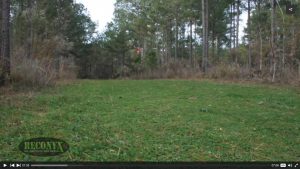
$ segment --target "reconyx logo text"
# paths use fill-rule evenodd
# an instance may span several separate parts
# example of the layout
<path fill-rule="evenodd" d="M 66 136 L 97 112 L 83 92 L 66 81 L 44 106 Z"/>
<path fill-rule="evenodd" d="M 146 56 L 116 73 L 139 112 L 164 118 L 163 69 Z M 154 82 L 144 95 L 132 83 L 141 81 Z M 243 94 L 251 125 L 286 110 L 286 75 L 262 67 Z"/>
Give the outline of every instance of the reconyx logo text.
<path fill-rule="evenodd" d="M 60 139 L 52 138 L 34 138 L 32 139 L 23 141 L 19 146 L 20 151 L 24 152 L 23 153 L 35 156 L 54 156 L 62 154 L 69 150 L 69 145 L 64 141 Z"/>

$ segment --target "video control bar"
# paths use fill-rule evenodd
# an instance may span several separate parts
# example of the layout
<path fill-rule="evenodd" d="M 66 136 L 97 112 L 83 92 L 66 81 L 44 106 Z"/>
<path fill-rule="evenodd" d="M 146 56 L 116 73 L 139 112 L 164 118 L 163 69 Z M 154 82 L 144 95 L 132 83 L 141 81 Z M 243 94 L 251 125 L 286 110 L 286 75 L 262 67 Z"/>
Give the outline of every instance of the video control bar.
<path fill-rule="evenodd" d="M 184 162 L 164 163 L 156 162 L 158 163 L 152 162 L 136 162 L 104 163 L 43 163 L 31 162 L 33 163 L 27 162 L 2 162 L 0 168 L 41 168 L 61 168 L 65 169 L 69 168 L 80 169 L 88 168 L 88 169 L 92 168 L 111 169 L 153 169 L 157 168 L 160 169 L 170 169 L 168 168 L 177 169 L 242 169 L 240 168 L 249 169 L 300 169 L 300 162 L 272 162 L 274 163 L 266 162 L 242 163 L 243 162 L 238 163 L 232 162 L 222 163 L 218 162 L 212 163 L 214 162 Z"/>

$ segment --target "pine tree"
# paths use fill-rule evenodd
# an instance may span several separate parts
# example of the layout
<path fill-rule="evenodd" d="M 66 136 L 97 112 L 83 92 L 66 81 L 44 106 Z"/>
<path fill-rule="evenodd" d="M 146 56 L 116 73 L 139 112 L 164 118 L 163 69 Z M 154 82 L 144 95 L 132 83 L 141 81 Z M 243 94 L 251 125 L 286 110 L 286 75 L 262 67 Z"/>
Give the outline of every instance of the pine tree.
<path fill-rule="evenodd" d="M 3 0 L 2 3 L 2 19 L 1 44 L 1 60 L 0 81 L 0 86 L 5 84 L 10 78 L 10 0 Z"/>

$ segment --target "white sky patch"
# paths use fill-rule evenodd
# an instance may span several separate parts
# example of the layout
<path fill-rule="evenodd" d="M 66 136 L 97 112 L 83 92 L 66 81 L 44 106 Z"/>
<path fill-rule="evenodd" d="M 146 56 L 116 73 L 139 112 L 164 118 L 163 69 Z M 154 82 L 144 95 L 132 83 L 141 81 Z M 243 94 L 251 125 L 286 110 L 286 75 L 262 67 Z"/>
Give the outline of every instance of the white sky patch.
<path fill-rule="evenodd" d="M 245 33 L 244 30 L 247 26 L 248 20 L 248 16 L 247 12 L 244 12 L 242 13 L 240 19 L 241 17 L 241 23 L 240 21 L 241 25 L 239 29 L 240 35 L 240 40 L 244 35 L 245 37 Z"/>
<path fill-rule="evenodd" d="M 91 17 L 92 20 L 97 23 L 98 27 L 97 26 L 97 30 L 99 33 L 104 32 L 107 24 L 108 23 L 112 21 L 113 17 L 115 0 L 76 0 L 77 3 L 81 3 L 87 8 L 88 12 Z"/>

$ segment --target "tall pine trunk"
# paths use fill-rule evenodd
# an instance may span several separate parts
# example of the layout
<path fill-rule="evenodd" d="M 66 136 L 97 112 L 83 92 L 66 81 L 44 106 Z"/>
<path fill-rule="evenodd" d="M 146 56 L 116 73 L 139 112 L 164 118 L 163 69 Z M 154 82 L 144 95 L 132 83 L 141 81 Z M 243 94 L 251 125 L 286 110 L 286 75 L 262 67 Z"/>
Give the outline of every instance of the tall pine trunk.
<path fill-rule="evenodd" d="M 260 51 L 259 64 L 259 68 L 260 72 L 262 71 L 263 61 L 263 42 L 262 33 L 262 29 L 260 23 L 258 23 L 259 37 L 260 50 L 258 51 Z M 258 5 L 257 3 L 258 7 L 258 13 L 260 16 L 261 12 L 261 0 L 258 0 Z"/>
<path fill-rule="evenodd" d="M 27 30 L 28 28 L 27 35 L 27 41 L 26 46 L 27 44 L 26 51 L 27 49 L 26 56 L 28 58 L 32 58 L 33 48 L 33 2 L 32 0 L 28 0 L 28 17 L 27 15 L 28 19 L 28 26 Z"/>
<path fill-rule="evenodd" d="M 237 0 L 237 4 L 236 5 L 237 10 L 236 25 L 236 43 L 235 48 L 236 46 L 236 51 L 235 60 L 236 64 L 238 63 L 239 47 L 239 28 L 240 12 L 240 0 Z"/>
<path fill-rule="evenodd" d="M 202 56 L 203 54 L 202 66 L 203 72 L 205 72 L 207 71 L 207 67 L 208 51 L 208 0 L 202 0 L 202 16 L 203 32 L 203 52 Z"/>
<path fill-rule="evenodd" d="M 190 52 L 189 50 L 190 58 L 190 62 L 192 66 L 193 64 L 193 41 L 192 43 L 193 39 L 193 32 L 192 27 L 193 23 L 191 19 L 190 22 L 190 40 L 189 38 L 190 42 L 190 50 L 189 48 Z"/>
<path fill-rule="evenodd" d="M 175 60 L 179 59 L 178 58 L 178 36 L 179 32 L 178 27 L 178 7 L 176 10 L 175 26 Z"/>
<path fill-rule="evenodd" d="M 270 41 L 271 45 L 272 59 L 272 64 L 274 64 L 270 66 L 274 67 L 272 69 L 273 72 L 272 73 L 272 82 L 276 81 L 275 80 L 276 74 L 276 54 L 275 37 L 275 4 L 276 0 L 272 0 L 271 3 L 271 43 Z"/>
<path fill-rule="evenodd" d="M 234 5 L 230 4 L 230 49 L 234 48 L 233 47 L 232 43 L 233 37 L 233 6 Z"/>
<path fill-rule="evenodd" d="M 0 85 L 3 85 L 9 80 L 10 76 L 10 0 L 2 0 L 2 27 L 1 32 L 2 36 L 1 41 L 1 57 L 0 64 L 1 62 L 0 79 Z"/>
<path fill-rule="evenodd" d="M 232 20 L 233 26 L 233 34 L 232 32 L 233 40 L 233 47 L 235 50 L 236 46 L 236 14 L 235 16 L 236 8 L 236 3 L 234 0 L 233 7 L 233 16 Z"/>
<path fill-rule="evenodd" d="M 193 65 L 194 63 L 193 67 L 196 68 L 197 60 L 196 55 L 197 51 L 196 53 L 196 47 L 194 46 L 193 45 L 193 49 L 195 49 L 195 51 L 193 53 Z M 195 25 L 194 29 L 194 33 L 195 45 L 196 45 L 197 34 L 196 29 L 197 31 L 197 22 L 195 18 L 194 21 Z"/>
<path fill-rule="evenodd" d="M 250 17 L 251 11 L 251 7 L 250 0 L 248 0 L 248 30 L 249 28 L 248 37 L 248 44 L 249 42 L 248 47 L 248 63 L 249 73 L 251 70 L 252 65 L 251 50 L 251 36 L 250 38 L 251 34 L 251 30 L 250 28 L 251 24 Z"/>

